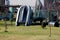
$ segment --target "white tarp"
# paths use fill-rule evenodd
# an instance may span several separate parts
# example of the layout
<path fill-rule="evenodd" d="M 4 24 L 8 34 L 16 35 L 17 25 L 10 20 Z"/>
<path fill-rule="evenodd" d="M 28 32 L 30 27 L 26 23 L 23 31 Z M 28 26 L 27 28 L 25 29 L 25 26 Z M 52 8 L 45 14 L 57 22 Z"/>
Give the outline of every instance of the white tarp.
<path fill-rule="evenodd" d="M 33 7 L 34 5 L 35 7 L 36 0 L 10 0 L 10 5 L 29 5 Z M 43 3 L 41 4 L 44 5 L 44 0 L 39 0 Z"/>
<path fill-rule="evenodd" d="M 37 0 L 10 0 L 10 5 L 27 5 L 34 6 L 35 5 L 35 1 Z"/>

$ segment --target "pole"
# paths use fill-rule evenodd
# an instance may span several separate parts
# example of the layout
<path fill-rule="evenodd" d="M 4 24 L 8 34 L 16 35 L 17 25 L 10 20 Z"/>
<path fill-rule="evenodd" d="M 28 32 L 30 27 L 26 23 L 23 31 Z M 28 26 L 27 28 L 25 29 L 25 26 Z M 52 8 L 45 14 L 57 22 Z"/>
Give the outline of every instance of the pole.
<path fill-rule="evenodd" d="M 51 25 L 50 28 L 50 33 L 49 37 L 51 37 Z"/>
<path fill-rule="evenodd" d="M 50 27 L 49 30 L 50 28 L 49 37 L 51 37 L 51 25 L 48 27 Z M 50 21 L 50 10 L 48 10 L 49 18 Z"/>
<path fill-rule="evenodd" d="M 4 27 L 5 25 L 5 32 L 9 32 L 6 30 L 8 29 L 7 26 L 6 18 L 3 20 L 5 21 L 4 25 L 5 23 Z"/>
<path fill-rule="evenodd" d="M 9 32 L 6 30 L 8 29 L 7 26 L 6 15 L 7 17 L 8 8 L 5 8 L 4 13 L 4 20 L 5 32 Z"/>

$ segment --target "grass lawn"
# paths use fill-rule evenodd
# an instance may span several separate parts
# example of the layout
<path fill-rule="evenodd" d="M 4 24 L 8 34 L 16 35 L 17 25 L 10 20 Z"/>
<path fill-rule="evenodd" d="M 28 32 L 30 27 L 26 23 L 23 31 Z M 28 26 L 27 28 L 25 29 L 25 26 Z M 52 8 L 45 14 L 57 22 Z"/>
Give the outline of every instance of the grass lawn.
<path fill-rule="evenodd" d="M 33 25 L 29 26 L 22 26 L 24 25 L 19 26 L 15 26 L 14 22 L 13 25 L 9 25 L 10 23 L 11 22 L 7 22 L 8 26 L 8 30 L 7 28 L 8 32 L 4 32 L 5 28 L 4 26 L 4 22 L 2 21 L 0 21 L 0 40 L 60 40 L 60 27 L 51 27 L 51 37 L 49 37 L 50 33 L 50 27 L 48 26 L 44 29 L 39 25 L 35 25 L 31 26 Z"/>

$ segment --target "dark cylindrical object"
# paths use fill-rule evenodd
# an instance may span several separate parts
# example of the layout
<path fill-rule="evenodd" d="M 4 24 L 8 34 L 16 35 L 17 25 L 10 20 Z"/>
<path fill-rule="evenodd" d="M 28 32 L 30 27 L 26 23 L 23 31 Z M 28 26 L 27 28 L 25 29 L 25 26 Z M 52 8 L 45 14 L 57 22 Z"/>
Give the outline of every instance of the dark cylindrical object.
<path fill-rule="evenodd" d="M 47 22 L 43 22 L 42 24 L 42 28 L 45 28 L 47 24 Z"/>
<path fill-rule="evenodd" d="M 56 21 L 54 26 L 56 27 L 59 27 L 59 23 L 57 22 Z"/>

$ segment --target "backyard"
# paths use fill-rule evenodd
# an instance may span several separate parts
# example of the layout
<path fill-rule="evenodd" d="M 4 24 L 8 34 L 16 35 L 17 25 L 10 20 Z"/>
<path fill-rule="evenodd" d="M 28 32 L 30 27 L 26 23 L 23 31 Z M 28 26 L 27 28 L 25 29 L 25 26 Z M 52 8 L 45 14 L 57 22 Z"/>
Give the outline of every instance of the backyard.
<path fill-rule="evenodd" d="M 8 32 L 4 32 L 5 30 L 4 21 L 0 21 L 0 40 L 60 40 L 60 27 L 51 27 L 51 36 L 50 33 L 50 27 L 49 26 L 45 26 L 47 27 L 43 29 L 41 26 L 42 25 L 37 25 L 25 26 L 24 25 L 18 26 L 15 25 L 15 22 L 12 22 L 12 25 L 11 22 L 8 21 L 7 24 L 8 29 L 7 27 Z"/>

